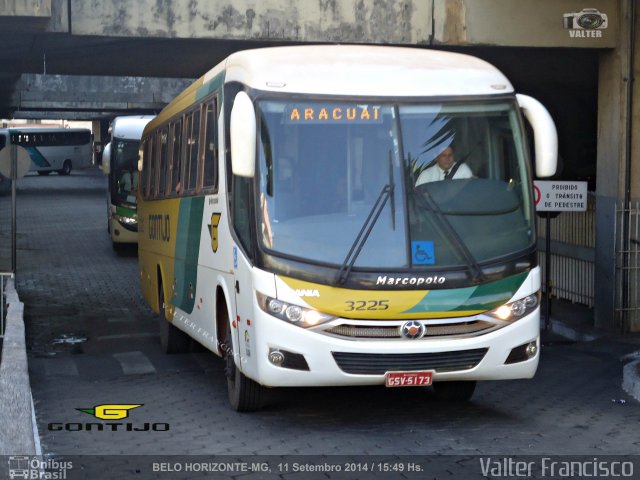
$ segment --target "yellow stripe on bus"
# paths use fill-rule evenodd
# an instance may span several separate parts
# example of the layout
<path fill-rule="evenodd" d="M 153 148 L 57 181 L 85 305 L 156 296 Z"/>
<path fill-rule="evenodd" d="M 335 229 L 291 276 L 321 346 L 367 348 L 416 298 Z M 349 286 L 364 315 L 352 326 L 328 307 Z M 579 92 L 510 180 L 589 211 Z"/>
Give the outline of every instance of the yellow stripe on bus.
<path fill-rule="evenodd" d="M 443 310 L 433 311 L 406 312 L 421 302 L 430 292 L 429 290 L 362 290 L 348 289 L 313 283 L 282 276 L 278 277 L 291 288 L 296 291 L 307 304 L 321 312 L 345 318 L 352 318 L 377 320 L 400 319 L 420 319 L 469 316 L 484 312 L 484 310 L 453 310 L 461 305 L 467 298 L 461 297 L 451 305 L 451 310 L 441 311 Z"/>

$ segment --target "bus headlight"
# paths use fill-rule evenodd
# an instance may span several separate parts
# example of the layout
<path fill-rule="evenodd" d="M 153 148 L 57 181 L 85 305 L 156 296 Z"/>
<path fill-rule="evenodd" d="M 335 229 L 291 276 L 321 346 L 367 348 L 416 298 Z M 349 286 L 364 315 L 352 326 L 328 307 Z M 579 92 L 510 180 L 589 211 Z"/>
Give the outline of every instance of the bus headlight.
<path fill-rule="evenodd" d="M 530 313 L 535 310 L 539 304 L 540 296 L 540 291 L 523 298 L 503 305 L 491 311 L 486 314 L 502 320 L 509 321 L 514 321 Z"/>
<path fill-rule="evenodd" d="M 116 214 L 113 214 L 113 218 L 120 223 L 124 225 L 136 225 L 137 223 L 137 218 L 135 217 L 127 217 Z"/>
<path fill-rule="evenodd" d="M 264 312 L 295 325 L 305 328 L 313 327 L 334 319 L 336 317 L 300 306 L 287 303 L 260 293 L 256 291 L 257 300 L 260 307 Z"/>

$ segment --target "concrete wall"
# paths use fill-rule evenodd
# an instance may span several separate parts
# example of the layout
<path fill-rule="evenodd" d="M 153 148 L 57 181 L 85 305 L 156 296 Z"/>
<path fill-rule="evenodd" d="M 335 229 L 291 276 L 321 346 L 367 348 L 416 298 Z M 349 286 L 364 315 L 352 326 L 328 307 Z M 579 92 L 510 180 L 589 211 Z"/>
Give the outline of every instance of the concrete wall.
<path fill-rule="evenodd" d="M 402 44 L 487 45 L 543 47 L 612 48 L 617 40 L 619 0 L 592 0 L 588 4 L 581 0 L 555 0 L 547 3 L 536 0 L 258 0 L 116 0 L 108 2 L 100 0 L 70 0 L 72 34 L 138 37 L 239 39 L 246 40 L 277 40 L 311 42 L 397 43 Z M 589 31 L 564 27 L 563 16 L 582 11 L 584 7 L 594 8 L 609 17 L 607 27 Z"/>
<path fill-rule="evenodd" d="M 15 17 L 51 17 L 51 0 L 0 0 L 0 17 L 4 16 Z"/>
<path fill-rule="evenodd" d="M 314 42 L 361 42 L 419 44 L 428 43 L 431 32 L 431 0 L 189 0 L 115 0 L 107 2 L 100 0 L 71 0 L 71 17 L 72 33 L 76 35 L 95 35 L 143 37 L 200 38 L 280 40 Z"/>
<path fill-rule="evenodd" d="M 616 218 L 616 209 L 621 207 L 624 201 L 640 202 L 640 150 L 638 146 L 640 119 L 640 88 L 632 80 L 640 74 L 640 13 L 636 5 L 633 39 L 629 21 L 631 0 L 620 2 L 620 30 L 616 49 L 601 52 L 599 76 L 597 176 L 596 197 L 596 272 L 595 321 L 597 328 L 612 329 L 620 327 L 624 330 L 640 331 L 640 324 L 632 317 L 626 319 L 615 310 L 622 307 L 623 290 L 638 291 L 640 285 L 635 285 L 633 274 L 629 284 L 622 283 L 621 267 L 635 268 L 635 265 L 624 265 L 621 251 L 624 235 L 622 217 Z M 638 236 L 631 231 L 631 237 Z M 632 62 L 631 73 L 628 68 Z M 631 298 L 638 297 L 632 293 Z"/>
<path fill-rule="evenodd" d="M 450 45 L 484 45 L 542 47 L 603 48 L 614 47 L 618 39 L 619 11 L 619 0 L 592 0 L 588 2 L 580 0 L 555 0 L 551 1 L 515 0 L 434 0 L 434 43 Z M 581 12 L 584 7 L 595 8 L 608 17 L 608 24 L 606 28 L 590 31 L 564 27 L 563 16 L 567 14 Z"/>

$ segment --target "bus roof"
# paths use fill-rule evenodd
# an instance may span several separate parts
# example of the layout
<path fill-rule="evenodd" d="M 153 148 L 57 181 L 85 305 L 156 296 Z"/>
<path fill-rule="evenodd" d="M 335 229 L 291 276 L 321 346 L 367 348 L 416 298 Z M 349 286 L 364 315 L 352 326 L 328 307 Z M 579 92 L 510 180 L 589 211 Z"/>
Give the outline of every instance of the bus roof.
<path fill-rule="evenodd" d="M 138 140 L 141 138 L 144 127 L 155 117 L 152 115 L 136 115 L 134 116 L 119 116 L 114 118 L 111 125 L 111 136 L 114 137 L 124 139 L 133 139 Z"/>
<path fill-rule="evenodd" d="M 15 126 L 2 129 L 0 129 L 0 132 L 17 133 L 87 133 L 85 132 L 91 133 L 91 129 L 80 128 L 46 127 L 23 127 Z"/>
<path fill-rule="evenodd" d="M 418 48 L 356 45 L 310 45 L 306 46 L 275 47 L 242 51 L 230 55 L 224 65 L 220 65 L 206 74 L 203 79 L 205 83 L 223 69 L 226 70 L 225 82 L 238 81 L 256 89 L 283 92 L 359 96 L 413 96 L 417 97 L 434 96 L 494 95 L 513 92 L 513 87 L 505 76 L 489 63 L 471 56 L 457 53 Z"/>
<path fill-rule="evenodd" d="M 252 88 L 267 91 L 327 95 L 390 97 L 424 97 L 498 95 L 513 93 L 514 89 L 508 79 L 496 68 L 483 60 L 464 54 L 419 48 L 357 45 L 301 45 L 296 46 L 272 47 L 240 51 L 232 54 L 197 80 L 174 99 L 148 126 L 149 130 L 191 106 L 200 95 L 201 89 L 206 92 L 210 91 L 209 83 L 223 75 L 225 83 L 238 81 Z"/>

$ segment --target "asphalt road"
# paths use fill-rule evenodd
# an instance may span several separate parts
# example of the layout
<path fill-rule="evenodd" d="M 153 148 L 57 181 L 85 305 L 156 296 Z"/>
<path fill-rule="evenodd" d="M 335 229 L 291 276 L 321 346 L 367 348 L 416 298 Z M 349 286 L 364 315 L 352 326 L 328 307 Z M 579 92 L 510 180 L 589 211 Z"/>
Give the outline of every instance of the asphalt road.
<path fill-rule="evenodd" d="M 228 405 L 222 362 L 212 354 L 196 347 L 189 354 L 165 355 L 160 352 L 157 320 L 144 302 L 139 289 L 136 249 L 113 251 L 107 231 L 105 179 L 96 168 L 66 177 L 29 175 L 18 183 L 18 256 L 17 289 L 25 308 L 30 375 L 41 445 L 49 459 L 93 454 L 104 460 L 88 463 L 103 466 L 111 455 L 155 455 L 167 459 L 174 455 L 229 456 L 246 460 L 301 455 L 328 458 L 338 455 L 376 460 L 382 458 L 417 459 L 428 464 L 435 457 L 445 462 L 435 470 L 450 473 L 460 468 L 483 479 L 478 456 L 576 455 L 599 456 L 640 453 L 640 405 L 621 390 L 622 356 L 637 348 L 630 343 L 607 339 L 586 343 L 548 341 L 543 345 L 540 369 L 534 380 L 480 383 L 470 404 L 456 405 L 437 403 L 428 389 L 349 388 L 281 389 L 270 392 L 268 404 L 260 413 L 236 414 Z M 87 430 L 86 424 L 100 422 L 82 410 L 105 404 L 143 405 L 130 411 L 126 426 Z M 444 473 L 409 472 L 409 463 L 402 463 L 404 471 L 361 472 L 346 476 L 318 472 L 294 478 L 453 478 Z M 270 472 L 226 473 L 234 478 L 293 478 L 290 470 L 274 469 Z M 192 478 L 200 475 L 161 471 L 161 465 L 151 478 Z M 119 478 L 106 467 L 101 467 L 99 478 Z M 138 477 L 151 470 L 137 469 Z"/>

